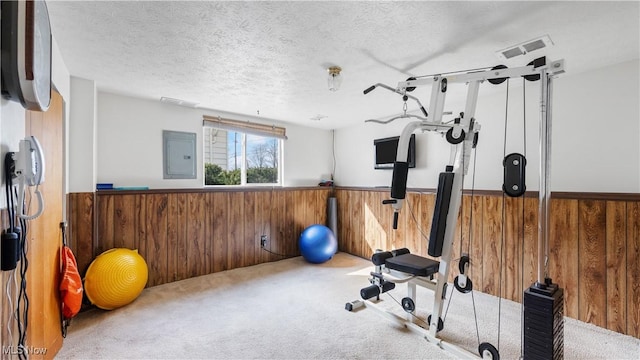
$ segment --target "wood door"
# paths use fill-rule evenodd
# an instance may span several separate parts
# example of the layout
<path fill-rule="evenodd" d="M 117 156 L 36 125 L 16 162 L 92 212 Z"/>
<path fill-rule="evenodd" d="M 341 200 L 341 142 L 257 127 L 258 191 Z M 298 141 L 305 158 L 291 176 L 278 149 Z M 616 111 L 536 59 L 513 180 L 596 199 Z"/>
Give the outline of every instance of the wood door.
<path fill-rule="evenodd" d="M 58 290 L 60 266 L 61 232 L 60 224 L 63 220 L 63 204 L 64 192 L 63 183 L 64 157 L 63 121 L 64 113 L 62 96 L 53 90 L 51 104 L 47 112 L 26 111 L 25 131 L 27 136 L 32 135 L 38 139 L 43 149 L 45 161 L 45 172 L 44 181 L 39 187 L 44 199 L 44 211 L 41 216 L 29 222 L 27 232 L 29 266 L 27 272 L 29 308 L 26 346 L 35 349 L 47 349 L 30 355 L 30 359 L 53 358 L 62 345 L 60 310 L 61 306 Z M 32 208 L 30 214 L 36 211 Z M 33 188 L 29 190 L 33 193 Z"/>

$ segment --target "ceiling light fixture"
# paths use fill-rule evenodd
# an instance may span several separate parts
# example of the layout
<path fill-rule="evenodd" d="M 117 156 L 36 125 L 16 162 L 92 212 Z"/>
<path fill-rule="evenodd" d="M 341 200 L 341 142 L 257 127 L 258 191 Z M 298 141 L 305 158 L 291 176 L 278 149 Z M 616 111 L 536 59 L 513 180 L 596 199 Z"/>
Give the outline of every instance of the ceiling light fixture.
<path fill-rule="evenodd" d="M 337 66 L 332 66 L 327 69 L 328 73 L 329 73 L 328 80 L 328 87 L 330 91 L 335 91 L 339 90 L 342 82 L 341 67 Z"/>
<path fill-rule="evenodd" d="M 179 99 L 167 97 L 162 96 L 160 99 L 161 102 L 171 104 L 182 106 L 195 108 L 199 105 L 198 103 L 190 101 Z"/>

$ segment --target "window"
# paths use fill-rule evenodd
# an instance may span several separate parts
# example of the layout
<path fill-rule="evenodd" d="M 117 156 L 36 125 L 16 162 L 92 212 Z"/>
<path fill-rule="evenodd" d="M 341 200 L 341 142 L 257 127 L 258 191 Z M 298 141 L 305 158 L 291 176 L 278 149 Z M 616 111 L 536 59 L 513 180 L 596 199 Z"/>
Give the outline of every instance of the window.
<path fill-rule="evenodd" d="M 282 140 L 286 138 L 283 128 L 259 124 L 216 118 L 204 116 L 204 180 L 205 185 L 233 185 L 280 184 L 281 176 Z"/>

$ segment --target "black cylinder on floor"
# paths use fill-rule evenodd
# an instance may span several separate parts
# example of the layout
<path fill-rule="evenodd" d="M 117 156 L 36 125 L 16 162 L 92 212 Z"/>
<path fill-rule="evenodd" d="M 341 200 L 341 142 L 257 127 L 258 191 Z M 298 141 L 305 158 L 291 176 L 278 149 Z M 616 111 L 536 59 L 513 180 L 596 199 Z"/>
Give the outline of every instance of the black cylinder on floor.
<path fill-rule="evenodd" d="M 337 197 L 329 197 L 327 205 L 327 226 L 331 229 L 334 234 L 336 241 L 338 240 L 337 223 Z"/>

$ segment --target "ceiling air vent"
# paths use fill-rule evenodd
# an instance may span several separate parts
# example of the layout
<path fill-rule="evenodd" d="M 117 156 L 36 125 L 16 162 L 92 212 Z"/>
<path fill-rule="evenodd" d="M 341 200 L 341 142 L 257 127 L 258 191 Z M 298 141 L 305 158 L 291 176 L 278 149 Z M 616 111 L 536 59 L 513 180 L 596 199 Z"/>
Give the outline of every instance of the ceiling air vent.
<path fill-rule="evenodd" d="M 517 56 L 524 55 L 530 52 L 537 51 L 537 50 L 553 46 L 553 42 L 548 35 L 544 35 L 544 36 L 527 41 L 501 50 L 496 53 L 499 58 L 503 60 L 507 60 Z"/>
<path fill-rule="evenodd" d="M 166 97 L 161 97 L 160 101 L 164 103 L 172 104 L 182 106 L 195 108 L 198 104 L 199 103 L 184 100 Z"/>

